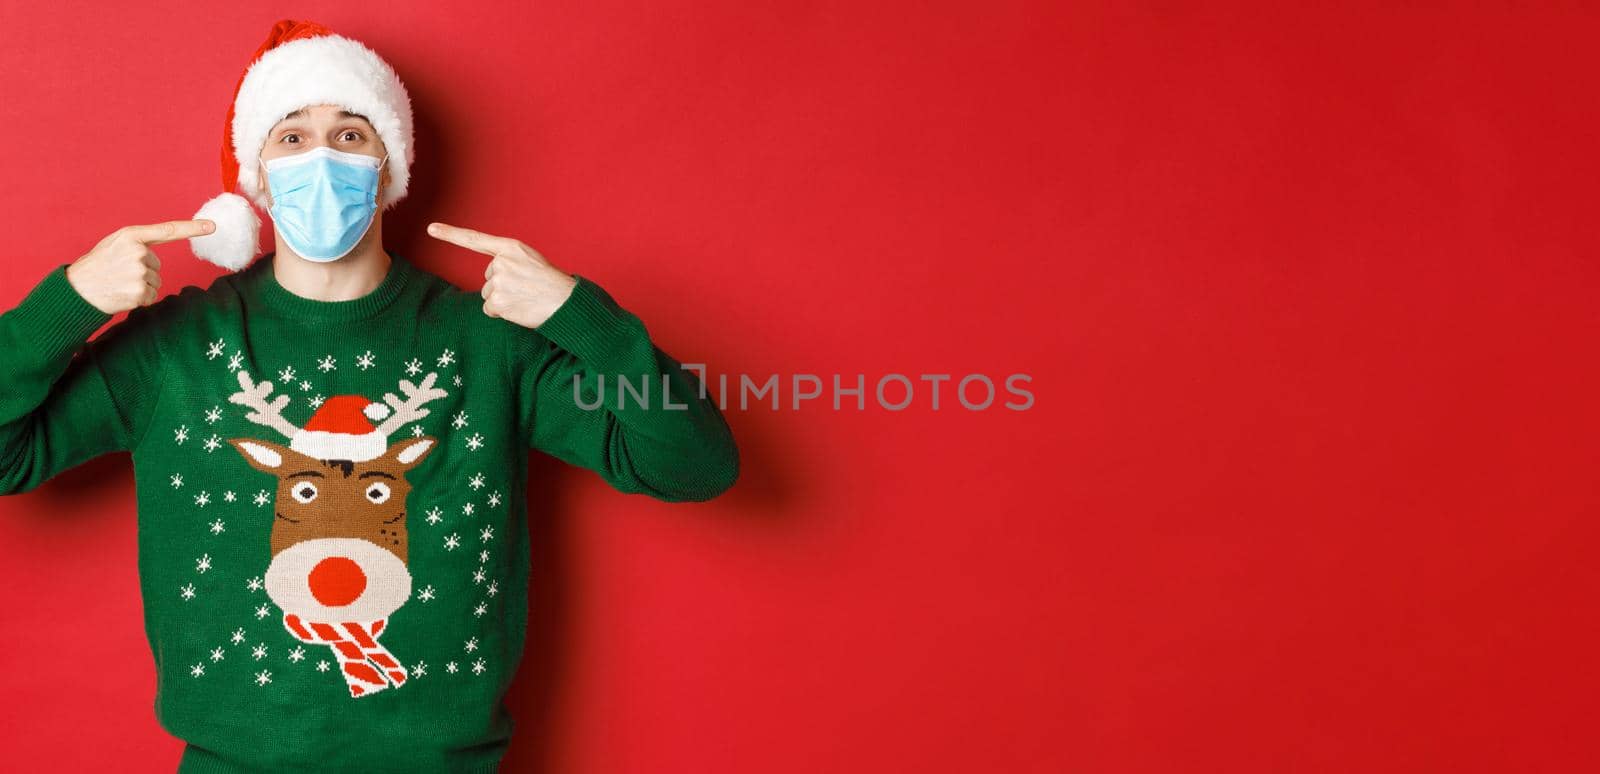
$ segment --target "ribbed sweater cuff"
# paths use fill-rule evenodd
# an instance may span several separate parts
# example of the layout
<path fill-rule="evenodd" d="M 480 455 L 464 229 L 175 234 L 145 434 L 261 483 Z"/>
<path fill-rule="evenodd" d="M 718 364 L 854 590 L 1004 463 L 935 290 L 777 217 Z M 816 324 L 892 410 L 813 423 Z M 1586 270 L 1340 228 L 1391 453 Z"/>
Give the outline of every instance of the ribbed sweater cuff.
<path fill-rule="evenodd" d="M 33 343 L 35 351 L 44 362 L 51 362 L 60 357 L 70 357 L 71 353 L 84 344 L 95 331 L 110 320 L 112 316 L 96 308 L 80 295 L 66 277 L 67 264 L 61 264 L 49 273 L 11 312 L 20 331 L 26 334 Z"/>
<path fill-rule="evenodd" d="M 624 351 L 632 342 L 631 315 L 624 311 L 605 291 L 592 281 L 575 274 L 577 283 L 570 297 L 536 330 L 558 346 L 592 365 L 603 365 Z"/>

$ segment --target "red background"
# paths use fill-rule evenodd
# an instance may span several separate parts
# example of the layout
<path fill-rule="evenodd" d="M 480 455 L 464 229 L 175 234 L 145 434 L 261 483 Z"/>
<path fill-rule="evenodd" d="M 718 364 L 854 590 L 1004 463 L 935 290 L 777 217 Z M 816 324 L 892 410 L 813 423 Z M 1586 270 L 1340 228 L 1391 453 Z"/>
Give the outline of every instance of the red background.
<path fill-rule="evenodd" d="M 538 463 L 533 628 L 512 703 L 520 723 L 507 771 L 881 772 L 1578 770 L 1595 766 L 1597 538 L 1597 310 L 1594 13 L 1456 8 L 1333 11 L 1034 3 L 650 2 L 385 4 L 383 14 L 331 2 L 133 9 L 65 2 L 8 5 L 0 30 L 0 230 L 6 240 L 0 304 L 9 309 L 46 272 L 121 225 L 185 217 L 216 191 L 221 116 L 244 61 L 279 15 L 316 19 L 372 45 L 402 72 L 419 111 L 415 192 L 387 223 L 387 246 L 470 288 L 482 262 L 421 235 L 432 218 L 521 238 L 565 268 L 595 276 L 675 355 L 721 374 L 1032 374 L 1032 410 L 930 408 L 924 393 L 909 410 L 729 409 L 745 462 L 738 487 L 707 505 L 674 506 L 611 493 L 595 475 Z M 131 472 L 120 454 L 89 463 L 26 495 L 0 500 L 0 743 L 10 768 L 66 757 L 71 770 L 171 771 L 181 746 L 157 727 L 135 575 Z M 217 275 L 179 244 L 162 247 L 168 292 Z"/>

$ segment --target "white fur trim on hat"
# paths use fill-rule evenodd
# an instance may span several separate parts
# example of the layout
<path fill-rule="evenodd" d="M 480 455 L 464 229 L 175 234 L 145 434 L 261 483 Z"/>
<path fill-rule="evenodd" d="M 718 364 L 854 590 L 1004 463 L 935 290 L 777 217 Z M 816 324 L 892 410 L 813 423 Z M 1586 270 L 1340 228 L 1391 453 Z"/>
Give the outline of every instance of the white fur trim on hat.
<path fill-rule="evenodd" d="M 208 201 L 194 214 L 193 218 L 211 220 L 216 225 L 213 233 L 189 239 L 191 248 L 198 257 L 232 271 L 237 271 L 249 263 L 259 250 L 260 219 L 248 201 L 242 197 L 231 193 L 223 193 Z"/>
<path fill-rule="evenodd" d="M 239 189 L 265 210 L 268 200 L 257 160 L 272 128 L 289 113 L 311 105 L 332 104 L 365 116 L 382 139 L 388 154 L 390 181 L 381 200 L 387 209 L 406 195 L 414 152 L 412 145 L 413 119 L 409 96 L 394 70 L 367 46 L 336 34 L 294 40 L 271 49 L 249 68 L 239 88 L 231 132 L 237 163 Z"/>
<path fill-rule="evenodd" d="M 318 460 L 329 460 L 336 459 L 363 462 L 377 458 L 387 451 L 388 438 L 377 430 L 364 434 L 352 434 L 307 430 L 302 429 L 291 438 L 290 448 Z"/>

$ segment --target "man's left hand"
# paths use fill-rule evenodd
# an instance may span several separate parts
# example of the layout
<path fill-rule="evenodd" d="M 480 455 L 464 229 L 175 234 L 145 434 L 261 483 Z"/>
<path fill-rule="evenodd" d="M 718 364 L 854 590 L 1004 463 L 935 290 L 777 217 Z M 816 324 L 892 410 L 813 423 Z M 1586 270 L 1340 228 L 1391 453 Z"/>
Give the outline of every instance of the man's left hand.
<path fill-rule="evenodd" d="M 570 296 L 577 283 L 576 278 L 556 268 L 534 249 L 517 240 L 435 222 L 429 225 L 428 234 L 438 239 L 490 256 L 481 293 L 484 299 L 483 312 L 490 317 L 499 317 L 529 328 L 535 328 L 545 322 Z"/>

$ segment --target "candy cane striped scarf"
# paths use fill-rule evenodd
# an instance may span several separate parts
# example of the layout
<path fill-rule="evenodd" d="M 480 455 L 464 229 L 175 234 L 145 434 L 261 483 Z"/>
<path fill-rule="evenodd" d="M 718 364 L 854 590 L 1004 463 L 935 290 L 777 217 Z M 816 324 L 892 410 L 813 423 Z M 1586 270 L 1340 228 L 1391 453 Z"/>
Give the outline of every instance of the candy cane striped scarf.
<path fill-rule="evenodd" d="M 334 624 L 305 622 L 296 615 L 286 613 L 284 620 L 285 627 L 298 639 L 307 643 L 328 645 L 340 664 L 340 670 L 349 688 L 352 698 L 367 695 L 386 689 L 391 685 L 398 687 L 406 681 L 408 673 L 389 651 L 376 641 L 386 622 L 386 618 L 365 624 L 352 622 Z"/>

